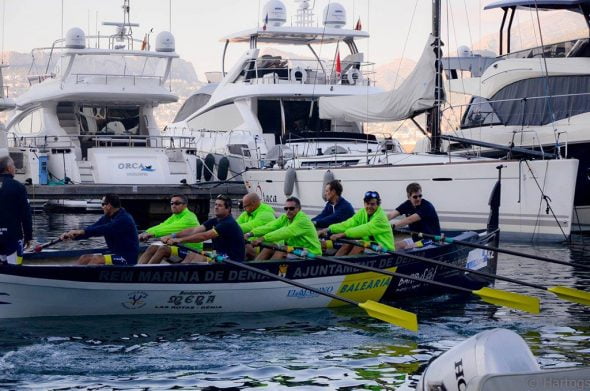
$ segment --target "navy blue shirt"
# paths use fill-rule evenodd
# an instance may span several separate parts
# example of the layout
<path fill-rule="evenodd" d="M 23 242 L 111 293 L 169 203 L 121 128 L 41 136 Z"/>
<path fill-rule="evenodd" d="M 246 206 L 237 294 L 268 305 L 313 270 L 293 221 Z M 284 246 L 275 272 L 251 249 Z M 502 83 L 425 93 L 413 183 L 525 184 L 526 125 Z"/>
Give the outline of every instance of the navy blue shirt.
<path fill-rule="evenodd" d="M 214 229 L 217 232 L 218 236 L 212 239 L 214 249 L 218 254 L 227 255 L 232 260 L 240 262 L 245 262 L 245 244 L 242 230 L 235 220 L 230 214 L 226 217 L 221 219 L 215 218 L 209 219 L 202 224 L 208 230 Z"/>
<path fill-rule="evenodd" d="M 18 241 L 24 239 L 26 242 L 32 240 L 32 217 L 25 186 L 13 179 L 12 174 L 0 174 L 0 254 L 7 255 L 14 253 L 19 248 Z"/>
<path fill-rule="evenodd" d="M 421 220 L 408 225 L 410 230 L 433 235 L 440 235 L 441 233 L 438 215 L 433 205 L 428 201 L 422 198 L 421 204 L 415 208 L 410 201 L 409 199 L 396 208 L 397 211 L 407 217 L 417 213 L 420 217 Z"/>
<path fill-rule="evenodd" d="M 348 219 L 354 215 L 354 209 L 350 203 L 341 196 L 338 201 L 335 205 L 329 202 L 327 202 L 323 210 L 319 215 L 315 216 L 312 220 L 317 228 L 327 228 L 329 225 L 342 222 Z"/>
<path fill-rule="evenodd" d="M 75 239 L 83 239 L 95 236 L 104 236 L 107 245 L 110 253 L 123 256 L 129 265 L 133 265 L 137 263 L 139 248 L 138 232 L 133 218 L 125 209 L 121 208 L 112 216 L 104 215 L 95 223 L 85 228 L 85 234 Z"/>

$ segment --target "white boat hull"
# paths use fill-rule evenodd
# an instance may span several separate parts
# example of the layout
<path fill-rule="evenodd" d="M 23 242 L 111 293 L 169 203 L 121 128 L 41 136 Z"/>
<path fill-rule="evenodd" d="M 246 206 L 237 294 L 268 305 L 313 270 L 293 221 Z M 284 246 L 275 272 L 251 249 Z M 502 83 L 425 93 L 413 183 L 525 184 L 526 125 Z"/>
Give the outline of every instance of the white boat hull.
<path fill-rule="evenodd" d="M 494 160 L 396 165 L 343 167 L 330 169 L 336 179 L 340 180 L 344 187 L 344 196 L 356 209 L 361 208 L 364 193 L 370 189 L 380 192 L 385 210 L 392 210 L 407 199 L 405 188 L 411 182 L 421 183 L 426 199 L 433 203 L 438 213 L 443 230 L 471 230 L 485 228 L 489 212 L 488 200 L 490 192 L 498 177 L 497 165 L 506 166 L 502 171 L 502 191 L 500 213 L 500 228 L 503 237 L 526 240 L 563 240 L 569 235 L 572 224 L 572 214 L 578 161 L 574 159 L 520 162 Z M 262 199 L 280 211 L 287 197 L 284 193 L 286 171 L 277 169 L 263 170 L 250 170 L 242 174 L 248 191 L 260 193 Z M 325 169 L 297 169 L 293 195 L 301 200 L 304 211 L 312 215 L 318 214 L 325 205 L 322 195 Z M 552 210 L 546 213 L 547 204 L 542 194 L 547 196 Z"/>

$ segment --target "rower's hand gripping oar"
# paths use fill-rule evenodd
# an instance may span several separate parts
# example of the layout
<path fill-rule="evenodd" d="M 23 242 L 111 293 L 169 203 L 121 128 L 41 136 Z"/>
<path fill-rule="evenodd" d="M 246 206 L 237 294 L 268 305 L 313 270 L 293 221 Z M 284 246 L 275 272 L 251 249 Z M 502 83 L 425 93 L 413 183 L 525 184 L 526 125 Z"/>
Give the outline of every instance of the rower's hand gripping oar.
<path fill-rule="evenodd" d="M 574 267 L 583 269 L 590 270 L 590 265 L 586 265 L 578 263 L 562 261 L 546 257 L 514 251 L 507 249 L 503 249 L 496 247 L 483 245 L 466 241 L 458 240 L 441 235 L 435 235 L 411 231 L 395 229 L 396 232 L 414 235 L 420 237 L 432 239 L 436 241 L 441 241 L 447 243 L 453 243 L 469 247 L 483 249 L 496 252 L 528 258 L 546 262 Z"/>
<path fill-rule="evenodd" d="M 283 277 L 277 275 L 250 265 L 232 260 L 226 257 L 215 255 L 209 252 L 196 250 L 182 245 L 175 244 L 180 248 L 203 255 L 209 259 L 218 262 L 224 262 L 243 269 L 255 272 L 275 280 L 278 280 L 321 295 L 353 305 L 357 306 L 365 310 L 368 315 L 372 317 L 412 331 L 418 331 L 418 326 L 416 314 L 396 308 L 370 300 L 360 303 L 350 299 L 317 289 L 311 286 Z"/>
<path fill-rule="evenodd" d="M 483 272 L 478 270 L 474 270 L 440 261 L 406 253 L 394 252 L 384 249 L 379 246 L 369 243 L 362 243 L 354 241 L 345 241 L 359 246 L 369 248 L 375 251 L 380 252 L 393 253 L 398 255 L 404 257 L 434 264 L 486 277 L 509 282 L 551 292 L 560 298 L 564 300 L 590 306 L 590 293 L 578 289 L 561 286 L 546 287 L 538 284 L 522 281 L 507 277 L 502 276 L 495 274 Z"/>
<path fill-rule="evenodd" d="M 34 248 L 32 252 L 37 253 L 41 252 L 44 249 L 49 247 L 62 241 L 61 237 L 53 240 L 52 241 L 41 244 L 37 244 Z"/>
<path fill-rule="evenodd" d="M 535 313 L 540 313 L 539 299 L 533 297 L 486 287 L 476 290 L 471 290 L 464 287 L 404 274 L 358 264 L 340 259 L 312 255 L 300 250 L 287 247 L 270 246 L 263 244 L 261 246 L 275 249 L 281 251 L 286 251 L 298 256 L 306 258 L 313 258 L 340 264 L 360 269 L 374 272 L 394 277 L 406 279 L 437 286 L 473 294 L 478 296 L 487 303 L 518 309 L 524 311 Z M 358 245 L 358 242 L 340 239 L 337 241 Z"/>

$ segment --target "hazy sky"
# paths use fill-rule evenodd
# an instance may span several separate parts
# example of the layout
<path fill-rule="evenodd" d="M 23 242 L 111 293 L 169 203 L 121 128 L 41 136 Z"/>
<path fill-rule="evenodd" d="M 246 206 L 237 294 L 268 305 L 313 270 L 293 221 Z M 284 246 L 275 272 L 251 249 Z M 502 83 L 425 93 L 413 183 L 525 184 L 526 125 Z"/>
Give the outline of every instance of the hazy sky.
<path fill-rule="evenodd" d="M 151 28 L 156 32 L 170 29 L 170 18 L 172 22 L 171 29 L 176 38 L 177 50 L 181 57 L 192 62 L 201 79 L 204 72 L 220 70 L 223 44 L 220 40 L 225 35 L 259 25 L 265 0 L 131 0 L 131 20 L 141 25 L 135 31 L 138 38 Z M 53 41 L 61 36 L 63 3 L 63 32 L 74 26 L 81 27 L 86 33 L 95 34 L 97 20 L 100 33 L 112 33 L 112 28 L 99 25 L 104 21 L 122 21 L 121 0 L 0 0 L 0 13 L 5 9 L 2 30 L 5 51 L 29 52 L 33 47 L 50 46 Z M 431 0 L 338 0 L 347 10 L 347 27 L 351 28 L 360 16 L 364 30 L 369 30 L 371 38 L 359 44 L 359 48 L 368 56 L 367 60 L 380 64 L 402 57 L 403 47 L 407 46 L 404 57 L 415 59 L 419 56 L 427 35 L 431 29 Z M 449 49 L 465 44 L 469 46 L 479 41 L 483 35 L 496 32 L 501 18 L 500 11 L 480 11 L 492 0 L 448 0 L 443 2 L 443 36 Z M 229 64 L 246 49 L 246 45 L 236 45 L 230 49 Z M 317 17 L 330 0 L 312 0 Z M 294 0 L 284 0 L 289 18 L 294 15 L 297 5 Z"/>

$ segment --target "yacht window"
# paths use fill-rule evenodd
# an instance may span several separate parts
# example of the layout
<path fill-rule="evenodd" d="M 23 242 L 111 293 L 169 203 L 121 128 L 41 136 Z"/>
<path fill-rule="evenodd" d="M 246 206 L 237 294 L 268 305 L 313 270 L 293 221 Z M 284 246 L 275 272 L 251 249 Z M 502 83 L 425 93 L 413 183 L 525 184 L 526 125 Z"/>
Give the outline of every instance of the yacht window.
<path fill-rule="evenodd" d="M 147 134 L 146 127 L 142 123 L 140 114 L 141 110 L 139 106 L 80 106 L 78 113 L 80 124 L 80 133 L 83 135 L 101 134 L 110 135 L 142 135 Z"/>
<path fill-rule="evenodd" d="M 196 94 L 189 97 L 184 103 L 178 112 L 173 122 L 178 122 L 184 120 L 208 103 L 212 95 L 206 94 Z"/>
<path fill-rule="evenodd" d="M 490 103 L 501 122 L 505 125 L 519 125 L 523 126 L 538 125 L 543 125 L 590 111 L 590 76 L 586 75 L 578 76 L 556 76 L 527 79 L 510 84 L 494 95 Z"/>
<path fill-rule="evenodd" d="M 334 146 L 328 147 L 324 152 L 325 155 L 342 154 L 347 154 L 349 151 L 345 148 L 341 146 L 335 145 Z"/>
<path fill-rule="evenodd" d="M 230 154 L 238 155 L 242 156 L 249 157 L 251 156 L 250 151 L 247 144 L 228 144 L 228 150 Z"/>
<path fill-rule="evenodd" d="M 22 119 L 16 124 L 15 129 L 18 134 L 35 134 L 40 132 L 42 128 L 42 109 L 38 109 L 29 113 Z"/>
<path fill-rule="evenodd" d="M 478 127 L 481 126 L 487 126 L 500 123 L 498 116 L 494 112 L 494 110 L 487 99 L 480 97 L 473 97 L 463 118 L 462 128 Z"/>
<path fill-rule="evenodd" d="M 189 127 L 194 130 L 199 130 L 203 129 L 217 131 L 222 130 L 233 129 L 243 123 L 243 119 L 237 107 L 233 104 L 234 103 L 216 107 L 197 116 L 188 121 Z"/>

